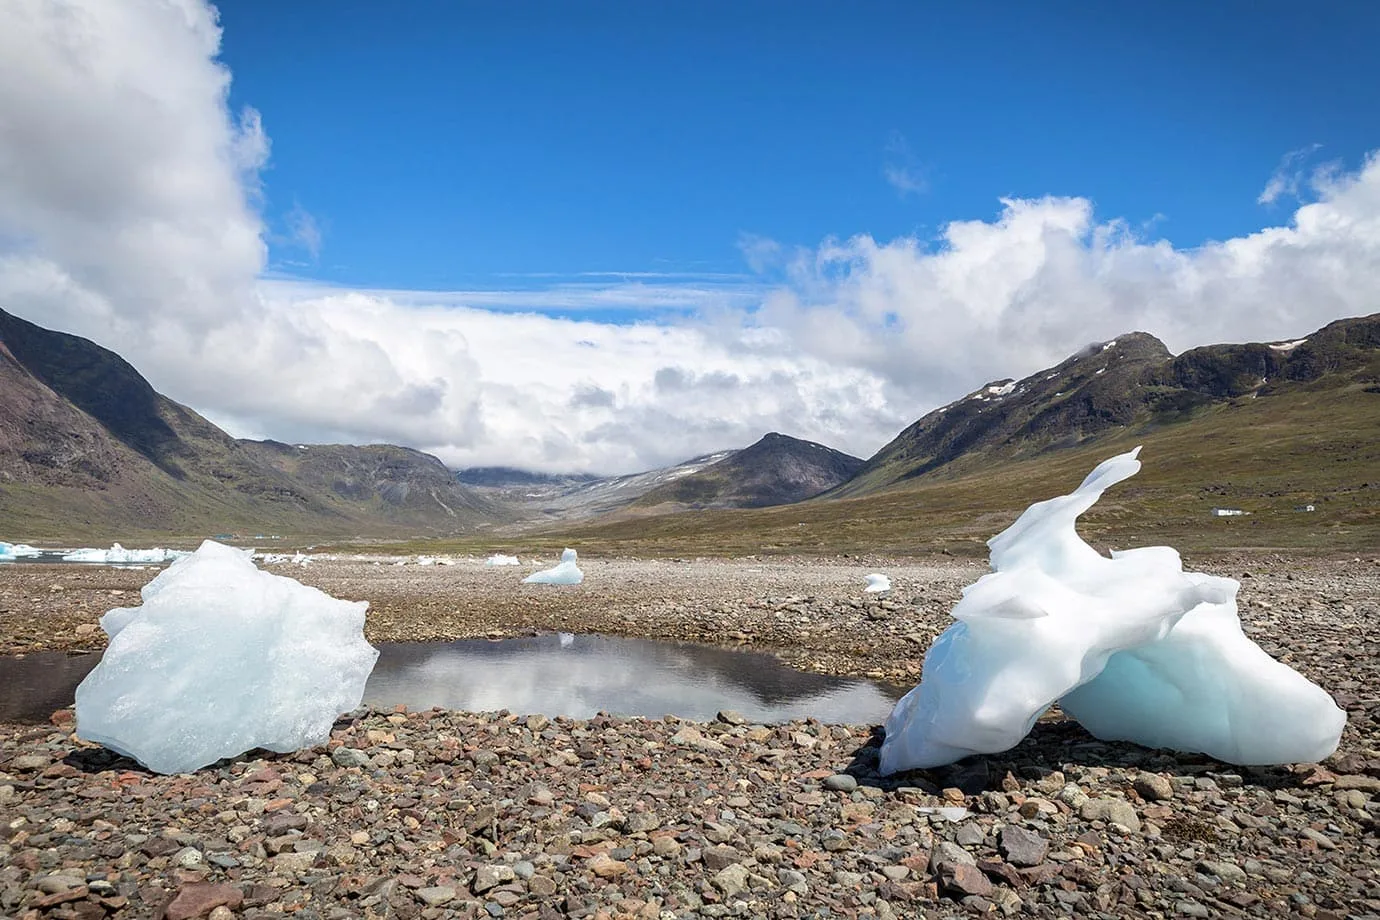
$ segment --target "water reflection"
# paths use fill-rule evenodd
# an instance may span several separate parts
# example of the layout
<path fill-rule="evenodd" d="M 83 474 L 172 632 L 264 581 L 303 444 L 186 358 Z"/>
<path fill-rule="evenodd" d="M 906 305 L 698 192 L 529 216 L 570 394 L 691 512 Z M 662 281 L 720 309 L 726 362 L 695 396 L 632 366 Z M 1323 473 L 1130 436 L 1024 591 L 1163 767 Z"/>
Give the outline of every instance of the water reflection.
<path fill-rule="evenodd" d="M 874 724 L 884 719 L 903 690 L 863 680 L 832 677 L 793 670 L 770 656 L 704 646 L 590 635 L 559 634 L 494 642 L 385 643 L 366 688 L 364 702 L 384 708 L 403 703 L 412 709 L 500 710 L 586 718 L 601 710 L 618 715 L 658 717 L 669 714 L 694 719 L 711 719 L 721 709 L 734 709 L 753 722 L 769 723 L 810 717 L 833 723 Z M 72 655 L 56 652 L 0 657 L 0 722 L 43 722 L 55 710 L 72 704 L 77 683 L 99 662 L 99 654 Z"/>
<path fill-rule="evenodd" d="M 586 718 L 601 710 L 615 714 L 655 717 L 671 714 L 694 719 L 710 719 L 721 709 L 735 709 L 753 722 L 774 722 L 811 717 L 838 723 L 872 723 L 884 720 L 901 691 L 864 680 L 837 678 L 794 670 L 770 656 L 697 645 L 591 635 L 559 634 L 495 642 L 471 641 L 440 645 L 433 643 L 385 645 L 366 689 L 365 700 L 380 707 L 403 703 L 415 708 L 436 707 L 474 711 L 498 710 Z"/>
<path fill-rule="evenodd" d="M 62 652 L 39 652 L 18 656 L 0 656 L 0 722 L 36 723 L 45 722 L 54 711 L 72 705 L 76 686 L 100 660 L 100 654 L 70 654 Z"/>

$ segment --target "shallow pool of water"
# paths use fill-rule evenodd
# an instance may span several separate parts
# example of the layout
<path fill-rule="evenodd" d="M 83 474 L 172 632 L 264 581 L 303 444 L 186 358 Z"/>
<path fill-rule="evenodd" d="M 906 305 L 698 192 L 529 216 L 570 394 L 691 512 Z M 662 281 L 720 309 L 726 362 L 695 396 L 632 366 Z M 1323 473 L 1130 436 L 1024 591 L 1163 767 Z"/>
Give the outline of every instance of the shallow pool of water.
<path fill-rule="evenodd" d="M 0 558 L 0 565 L 24 566 L 37 564 L 90 567 L 97 566 L 138 569 L 153 568 L 161 569 L 168 565 L 168 561 L 150 562 L 121 562 L 68 560 L 62 557 L 70 550 L 60 550 L 58 551 L 43 551 L 35 556 L 23 556 L 12 558 Z"/>
<path fill-rule="evenodd" d="M 480 640 L 449 643 L 388 643 L 380 645 L 380 657 L 366 687 L 364 702 L 375 706 L 490 711 L 504 709 L 517 713 L 586 718 L 602 710 L 615 715 L 660 717 L 668 714 L 705 721 L 724 709 L 736 710 L 751 722 L 768 723 L 811 718 L 833 723 L 872 724 L 883 721 L 903 689 L 870 681 L 826 676 L 790 669 L 771 656 L 698 645 L 591 635 L 555 634 L 493 642 Z M 77 683 L 99 662 L 99 654 L 72 655 L 52 652 L 0 657 L 0 722 L 43 722 L 55 710 L 71 704 Z"/>

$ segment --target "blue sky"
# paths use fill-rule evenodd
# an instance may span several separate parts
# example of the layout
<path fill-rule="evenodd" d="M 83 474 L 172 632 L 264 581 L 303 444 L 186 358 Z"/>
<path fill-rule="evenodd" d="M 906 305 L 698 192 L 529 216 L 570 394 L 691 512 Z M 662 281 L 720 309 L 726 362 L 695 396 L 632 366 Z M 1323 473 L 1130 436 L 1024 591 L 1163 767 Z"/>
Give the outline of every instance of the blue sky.
<path fill-rule="evenodd" d="M 1368 4 L 1201 3 L 1131 4 L 692 3 L 238 3 L 222 5 L 222 59 L 233 71 L 232 106 L 253 105 L 274 141 L 270 168 L 263 172 L 275 270 L 351 285 L 432 289 L 514 285 L 523 273 L 748 271 L 738 245 L 746 234 L 809 247 L 830 236 L 931 237 L 949 220 L 995 216 L 1001 196 L 1075 195 L 1090 198 L 1103 217 L 1121 217 L 1183 247 L 1251 231 L 1270 215 L 1255 199 L 1284 154 L 1320 144 L 1310 157 L 1355 166 L 1376 140 L 1379 6 Z M 316 258 L 287 236 L 294 207 L 312 215 L 323 236 Z"/>
<path fill-rule="evenodd" d="M 1038 373 L 1087 345 L 1135 330 L 1158 335 L 1173 352 L 1209 343 L 1294 340 L 1337 318 L 1380 311 L 1380 5 L 1275 3 L 1039 4 L 257 2 L 8 0 L 15 13 L 0 31 L 0 306 L 38 324 L 85 336 L 122 354 L 161 391 L 240 436 L 297 442 L 398 443 L 432 452 L 449 464 L 616 473 L 649 469 L 785 432 L 867 457 L 915 420 L 994 381 Z"/>

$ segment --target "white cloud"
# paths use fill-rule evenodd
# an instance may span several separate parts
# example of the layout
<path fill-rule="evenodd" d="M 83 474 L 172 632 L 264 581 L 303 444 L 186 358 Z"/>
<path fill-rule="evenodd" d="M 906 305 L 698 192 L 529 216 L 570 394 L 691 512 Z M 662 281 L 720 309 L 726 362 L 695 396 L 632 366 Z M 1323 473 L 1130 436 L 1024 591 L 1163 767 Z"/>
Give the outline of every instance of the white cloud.
<path fill-rule="evenodd" d="M 267 278 L 258 176 L 271 147 L 256 112 L 227 109 L 228 74 L 215 60 L 220 35 L 212 11 L 191 0 L 122 5 L 86 0 L 0 0 L 0 276 L 0 306 L 43 325 L 89 336 L 124 355 L 162 391 L 242 433 L 288 440 L 395 441 L 435 452 L 454 465 L 511 464 L 546 470 L 629 471 L 745 443 L 774 428 L 865 455 L 924 412 L 994 378 L 1023 374 L 1058 361 L 1084 343 L 1135 329 L 1156 333 L 1176 349 L 1209 342 L 1297 337 L 1338 316 L 1373 312 L 1380 267 L 1380 162 L 1371 157 L 1359 171 L 1314 174 L 1316 201 L 1297 209 L 1288 225 L 1186 251 L 1097 214 L 1080 198 L 1010 199 L 992 220 L 953 221 L 935 241 L 859 237 L 794 251 L 768 239 L 745 237 L 740 247 L 754 275 L 602 272 L 524 281 L 499 291 L 357 291 L 301 280 Z M 659 313 L 660 322 L 614 324 L 577 319 L 597 309 Z"/>
<path fill-rule="evenodd" d="M 1307 181 L 1303 165 L 1310 156 L 1321 148 L 1321 144 L 1315 143 L 1304 147 L 1290 151 L 1283 156 L 1257 199 L 1257 203 L 1263 205 L 1273 205 L 1285 198 L 1300 199 L 1300 193 Z"/>

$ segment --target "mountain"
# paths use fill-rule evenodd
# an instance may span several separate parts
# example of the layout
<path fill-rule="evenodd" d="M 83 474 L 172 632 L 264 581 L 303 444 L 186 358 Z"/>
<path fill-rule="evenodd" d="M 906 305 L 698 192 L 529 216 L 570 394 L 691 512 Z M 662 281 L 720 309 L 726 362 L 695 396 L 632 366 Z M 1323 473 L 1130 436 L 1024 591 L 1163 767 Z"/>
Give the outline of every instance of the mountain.
<path fill-rule="evenodd" d="M 694 514 L 647 514 L 579 523 L 549 534 L 553 545 L 596 543 L 610 553 L 669 556 L 846 553 L 863 558 L 939 552 L 986 560 L 986 540 L 1006 527 L 1032 502 L 1071 492 L 1098 462 L 1141 445 L 1142 472 L 1112 490 L 1079 521 L 1079 531 L 1098 549 L 1164 544 L 1192 554 L 1335 554 L 1372 560 L 1380 543 L 1380 325 L 1379 314 L 1338 321 L 1293 341 L 1203 347 L 1173 357 L 1151 336 L 1132 334 L 1085 349 L 1057 366 L 1020 380 L 997 380 L 917 421 L 873 457 L 850 482 L 808 501 L 775 508 L 709 510 Z M 1217 516 L 1217 508 L 1241 509 L 1241 516 Z"/>
<path fill-rule="evenodd" d="M 653 489 L 696 473 L 733 455 L 736 451 L 723 451 L 697 457 L 672 466 L 633 474 L 604 477 L 581 474 L 540 474 L 502 467 L 470 468 L 455 475 L 460 481 L 470 483 L 478 492 L 512 505 L 535 521 L 567 521 L 589 518 L 622 510 Z"/>
<path fill-rule="evenodd" d="M 640 508 L 678 505 L 696 509 L 711 508 L 755 508 L 799 502 L 846 482 L 865 464 L 863 460 L 822 445 L 772 432 L 753 444 L 697 471 L 656 486 L 633 502 Z"/>
<path fill-rule="evenodd" d="M 1352 397 L 1380 399 L 1380 314 L 1336 321 L 1311 334 L 1289 342 L 1203 346 L 1174 357 L 1157 338 L 1139 331 L 1087 347 L 1058 365 L 1019 380 L 1005 379 L 989 383 L 959 400 L 923 416 L 867 461 L 854 478 L 828 495 L 835 498 L 865 495 L 917 477 L 957 474 L 991 464 L 1031 458 L 1053 451 L 1090 443 L 1119 432 L 1149 432 L 1192 421 L 1213 409 L 1239 399 L 1272 399 L 1299 392 L 1325 390 Z"/>
<path fill-rule="evenodd" d="M 236 440 L 191 410 L 158 393 L 126 360 L 84 338 L 47 330 L 0 310 L 0 518 L 11 533 L 38 536 L 78 535 L 183 534 L 244 530 L 318 534 L 462 532 L 509 517 L 504 506 L 457 483 L 437 458 L 402 448 L 337 446 L 297 448 L 271 442 Z"/>

